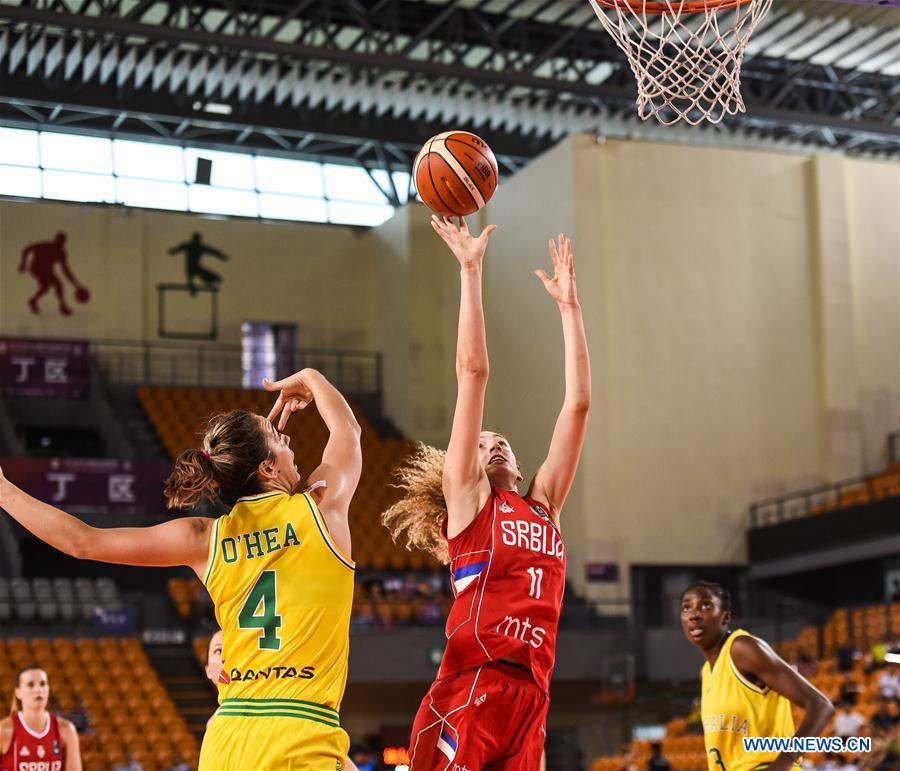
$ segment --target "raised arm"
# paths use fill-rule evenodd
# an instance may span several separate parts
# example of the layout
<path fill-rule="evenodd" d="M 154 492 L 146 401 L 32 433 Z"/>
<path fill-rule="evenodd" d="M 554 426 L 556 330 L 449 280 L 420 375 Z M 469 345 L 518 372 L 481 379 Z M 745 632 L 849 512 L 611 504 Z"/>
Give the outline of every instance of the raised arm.
<path fill-rule="evenodd" d="M 37 500 L 7 480 L 0 469 L 0 507 L 36 537 L 74 558 L 129 565 L 159 567 L 190 566 L 198 576 L 203 576 L 207 561 L 211 519 L 192 517 L 176 519 L 156 526 L 144 528 L 95 528 L 57 508 Z"/>
<path fill-rule="evenodd" d="M 482 273 L 483 259 L 489 238 L 496 226 L 489 224 L 479 236 L 472 236 L 463 217 L 455 224 L 449 219 L 432 216 L 432 226 L 454 254 L 460 266 L 461 291 L 456 354 L 456 370 L 458 389 L 456 405 L 443 473 L 442 487 L 448 510 L 448 536 L 452 537 L 461 531 L 473 520 L 488 498 L 490 487 L 486 474 L 480 465 L 478 452 L 489 366 L 482 296 Z"/>
<path fill-rule="evenodd" d="M 834 707 L 829 699 L 801 676 L 776 654 L 767 643 L 751 636 L 741 636 L 734 641 L 731 651 L 732 661 L 741 673 L 787 698 L 794 704 L 804 709 L 804 716 L 795 733 L 797 737 L 819 737 L 834 714 Z M 789 771 L 799 754 L 781 753 L 766 771 Z"/>
<path fill-rule="evenodd" d="M 278 426 L 282 430 L 293 412 L 304 408 L 314 401 L 329 432 L 329 437 L 320 464 L 309 478 L 311 482 L 324 480 L 326 485 L 318 496 L 321 510 L 326 519 L 333 537 L 341 548 L 350 554 L 350 537 L 348 519 L 349 506 L 358 486 L 362 468 L 362 458 L 360 441 L 361 429 L 349 405 L 339 391 L 319 371 L 307 369 L 277 382 L 262 381 L 268 391 L 281 391 L 268 417 L 272 422 L 280 415 Z"/>
<path fill-rule="evenodd" d="M 537 472 L 530 488 L 529 495 L 549 505 L 554 517 L 558 518 L 570 489 L 577 469 L 584 441 L 591 398 L 591 372 L 583 318 L 577 295 L 571 240 L 560 234 L 557 243 L 549 242 L 550 253 L 554 268 L 554 277 L 549 277 L 542 269 L 534 272 L 557 304 L 561 317 L 563 330 L 565 371 L 565 398 L 554 429 L 547 457 Z"/>

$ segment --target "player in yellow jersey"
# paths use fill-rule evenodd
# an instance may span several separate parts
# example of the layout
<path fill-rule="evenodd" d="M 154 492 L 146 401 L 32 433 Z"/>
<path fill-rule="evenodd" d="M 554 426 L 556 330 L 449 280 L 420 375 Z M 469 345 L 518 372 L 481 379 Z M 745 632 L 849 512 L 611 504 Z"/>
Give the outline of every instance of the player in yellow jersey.
<path fill-rule="evenodd" d="M 307 369 L 276 383 L 263 382 L 268 390 L 281 392 L 268 418 L 240 410 L 211 417 L 199 449 L 182 452 L 165 487 L 170 507 L 193 508 L 204 496 L 219 500 L 230 512 L 221 518 L 184 517 L 149 528 L 95 528 L 27 494 L 0 475 L 0 506 L 35 536 L 77 558 L 142 566 L 190 566 L 208 587 L 223 634 L 224 668 L 218 709 L 202 744 L 200 771 L 264 771 L 269 770 L 342 771 L 349 746 L 338 712 L 346 681 L 354 569 L 347 512 L 361 473 L 360 428 L 344 398 L 320 373 Z M 314 401 L 330 434 L 321 461 L 309 478 L 315 488 L 299 494 L 301 479 L 283 429 L 290 415 Z"/>
<path fill-rule="evenodd" d="M 687 638 L 701 650 L 706 658 L 701 675 L 701 712 L 709 771 L 748 771 L 765 768 L 769 771 L 789 771 L 798 759 L 797 754 L 744 752 L 744 737 L 818 737 L 833 715 L 834 709 L 830 701 L 777 655 L 768 644 L 743 630 L 731 630 L 732 611 L 729 593 L 718 584 L 700 581 L 687 588 L 681 597 L 681 622 Z M 791 709 L 792 703 L 804 709 L 804 716 L 795 733 Z"/>

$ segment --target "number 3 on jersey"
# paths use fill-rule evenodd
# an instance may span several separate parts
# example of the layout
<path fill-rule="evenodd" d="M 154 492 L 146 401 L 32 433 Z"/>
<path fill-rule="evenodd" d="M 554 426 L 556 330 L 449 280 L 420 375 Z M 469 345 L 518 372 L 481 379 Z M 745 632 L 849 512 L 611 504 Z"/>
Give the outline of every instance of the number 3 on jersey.
<path fill-rule="evenodd" d="M 243 629 L 258 629 L 262 630 L 258 640 L 259 650 L 279 650 L 281 646 L 281 640 L 276 632 L 282 625 L 281 616 L 277 615 L 276 584 L 276 574 L 274 570 L 268 570 L 262 572 L 258 580 L 251 590 L 238 616 L 238 628 Z"/>

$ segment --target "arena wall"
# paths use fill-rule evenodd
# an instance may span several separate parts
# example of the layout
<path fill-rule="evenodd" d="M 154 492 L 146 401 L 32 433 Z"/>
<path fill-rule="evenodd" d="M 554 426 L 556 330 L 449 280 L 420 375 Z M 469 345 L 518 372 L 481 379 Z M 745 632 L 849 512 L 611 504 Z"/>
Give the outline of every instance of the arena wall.
<path fill-rule="evenodd" d="M 564 391 L 559 314 L 531 270 L 549 266 L 546 239 L 563 230 L 572 236 L 593 367 L 594 401 L 582 467 L 563 515 L 573 581 L 598 601 L 627 598 L 629 566 L 671 561 L 675 553 L 685 565 L 743 562 L 749 502 L 824 481 L 876 471 L 885 464 L 884 435 L 900 425 L 900 238 L 896 223 L 900 190 L 897 164 L 824 155 L 618 141 L 599 144 L 589 135 L 568 139 L 509 179 L 471 227 L 497 223 L 484 275 L 491 371 L 485 423 L 508 434 L 527 474 L 542 461 Z M 365 233 L 351 228 L 220 219 L 65 204 L 0 202 L 0 335 L 157 339 L 157 283 L 183 281 L 183 257 L 166 253 L 196 230 L 233 258 L 225 264 L 206 257 L 209 267 L 222 275 L 220 342 L 237 343 L 242 320 L 296 322 L 303 346 L 359 348 L 384 351 L 387 412 L 409 436 L 445 446 L 455 398 L 453 358 L 459 288 L 455 262 L 431 230 L 424 206 L 405 206 L 389 223 Z M 52 237 L 57 230 L 67 231 L 72 268 L 94 295 L 69 318 L 59 316 L 49 295 L 37 317 L 24 304 L 36 283 L 16 270 L 23 245 Z M 584 563 L 617 564 L 618 581 L 587 585 Z"/>

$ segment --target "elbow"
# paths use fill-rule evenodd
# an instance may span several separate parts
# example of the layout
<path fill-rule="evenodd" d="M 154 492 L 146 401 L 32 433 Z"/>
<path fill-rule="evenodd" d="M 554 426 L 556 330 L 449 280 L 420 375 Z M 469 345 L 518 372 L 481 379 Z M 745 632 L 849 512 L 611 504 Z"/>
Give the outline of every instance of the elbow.
<path fill-rule="evenodd" d="M 90 536 L 90 532 L 91 528 L 84 526 L 77 529 L 75 533 L 71 536 L 64 551 L 68 555 L 80 560 L 86 560 L 95 559 L 94 551 L 92 548 L 92 540 Z"/>
<path fill-rule="evenodd" d="M 573 414 L 577 416 L 586 418 L 590 410 L 591 404 L 591 398 L 589 392 L 572 398 L 566 401 L 566 409 Z"/>
<path fill-rule="evenodd" d="M 835 706 L 829 698 L 823 694 L 817 692 L 816 696 L 807 706 L 807 710 L 816 713 L 818 717 L 816 731 L 817 736 L 830 723 L 836 712 Z"/>
<path fill-rule="evenodd" d="M 458 358 L 456 364 L 456 372 L 458 380 L 464 380 L 487 381 L 489 376 L 489 365 L 486 359 L 479 357 L 467 357 L 465 358 Z"/>

